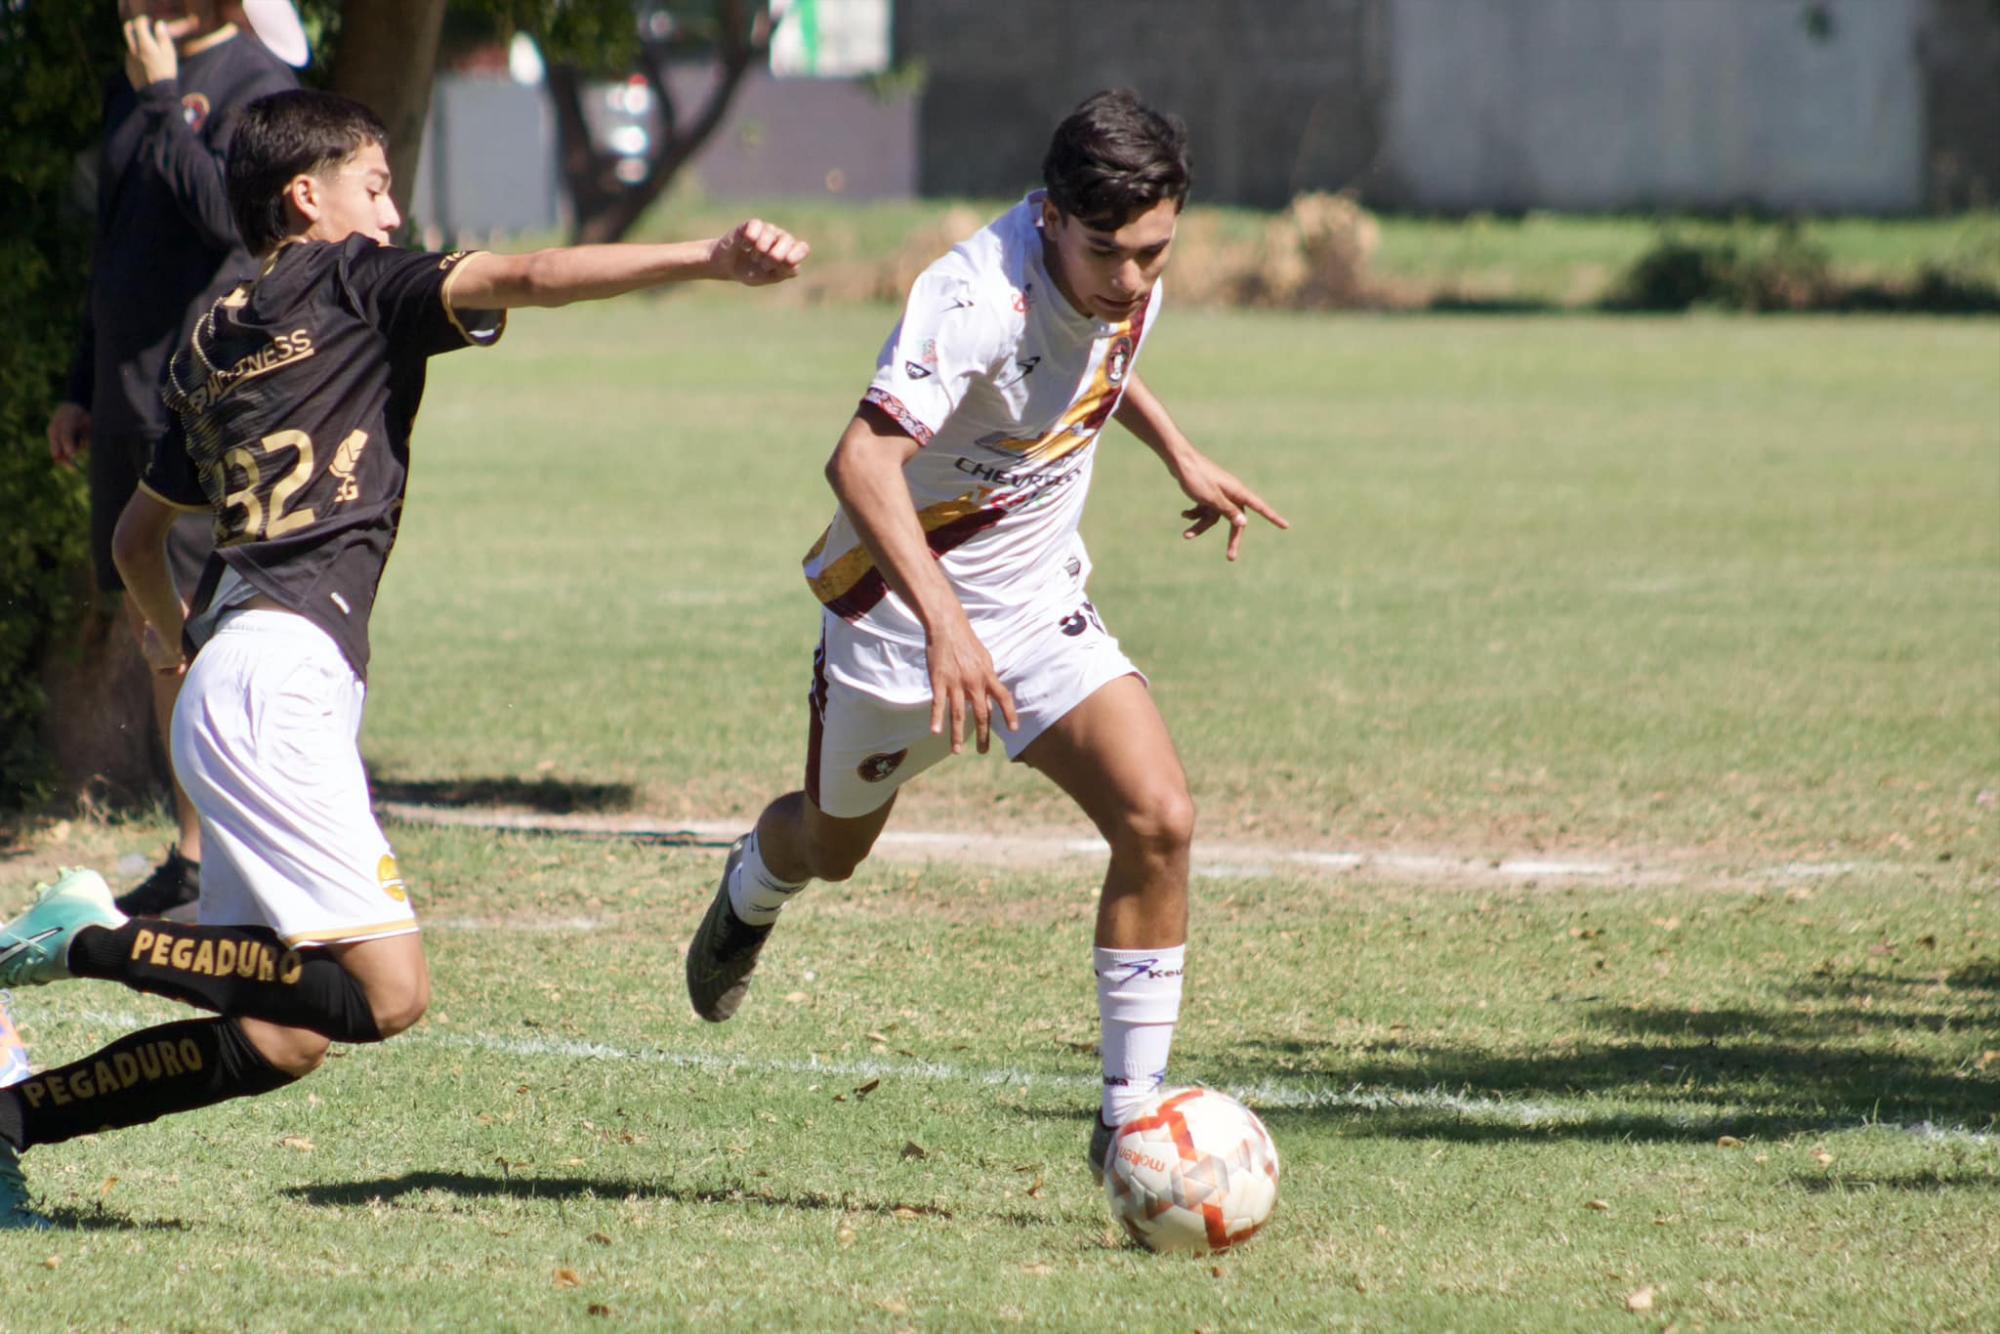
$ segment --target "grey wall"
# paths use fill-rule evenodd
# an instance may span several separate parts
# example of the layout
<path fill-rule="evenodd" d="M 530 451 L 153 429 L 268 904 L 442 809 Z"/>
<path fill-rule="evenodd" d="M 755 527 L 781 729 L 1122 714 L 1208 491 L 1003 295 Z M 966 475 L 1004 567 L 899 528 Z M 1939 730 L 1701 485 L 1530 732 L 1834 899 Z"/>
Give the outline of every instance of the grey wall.
<path fill-rule="evenodd" d="M 543 89 L 519 85 L 502 75 L 441 74 L 435 85 L 412 204 L 413 214 L 425 227 L 438 229 L 446 238 L 554 229 L 560 216 L 553 116 Z"/>
<path fill-rule="evenodd" d="M 1273 207 L 1301 190 L 1358 186 L 1371 204 L 1442 210 L 1720 208 L 1896 213 L 2000 198 L 2000 12 L 1990 0 L 1150 0 L 896 0 L 895 49 L 898 60 L 922 59 L 930 72 L 919 118 L 919 181 L 925 194 L 1011 195 L 1035 180 L 1049 129 L 1088 91 L 1122 83 L 1189 121 L 1200 199 Z"/>
<path fill-rule="evenodd" d="M 1880 212 L 1913 211 L 1924 199 L 1923 89 L 1915 38 L 1922 0 L 1820 0 L 1824 22 L 1810 27 L 1798 0 L 1508 0 L 1393 0 L 1383 154 L 1371 193 L 1384 200 L 1422 208 L 1644 209 L 1658 206 Z"/>
<path fill-rule="evenodd" d="M 689 169 L 707 193 L 724 198 L 787 195 L 831 195 L 858 200 L 911 197 L 916 191 L 916 103 L 908 96 L 878 99 L 862 81 L 846 79 L 780 79 L 759 72 L 745 77 L 716 135 Z M 676 71 L 670 81 L 683 116 L 691 116 L 710 80 L 705 71 Z"/>
<path fill-rule="evenodd" d="M 1188 120 L 1200 199 L 1277 206 L 1303 188 L 1337 188 L 1367 165 L 1373 146 L 1385 0 L 1110 0 L 1089 4 L 1061 0 L 896 0 L 894 46 L 898 59 L 922 58 L 929 73 L 920 115 L 920 182 L 923 193 L 1013 196 L 1039 180 L 1041 156 L 1052 128 L 1082 97 L 1103 87 L 1126 86 Z"/>

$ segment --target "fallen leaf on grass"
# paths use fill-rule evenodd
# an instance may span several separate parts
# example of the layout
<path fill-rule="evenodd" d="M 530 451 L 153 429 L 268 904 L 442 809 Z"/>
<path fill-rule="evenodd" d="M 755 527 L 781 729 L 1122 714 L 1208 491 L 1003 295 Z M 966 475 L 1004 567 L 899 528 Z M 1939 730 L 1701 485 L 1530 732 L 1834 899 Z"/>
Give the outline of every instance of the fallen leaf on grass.
<path fill-rule="evenodd" d="M 315 1145 L 309 1138 L 298 1136 L 287 1136 L 280 1140 L 281 1146 L 302 1153 L 311 1153 L 315 1151 Z"/>
<path fill-rule="evenodd" d="M 566 1268 L 559 1268 L 554 1271 L 553 1279 L 554 1285 L 560 1288 L 575 1288 L 580 1286 L 582 1281 L 579 1275 L 574 1270 Z"/>
<path fill-rule="evenodd" d="M 1728 1149 L 1743 1147 L 1744 1141 L 1734 1136 L 1728 1135 L 1720 1135 L 1716 1141 L 1717 1147 Z"/>
<path fill-rule="evenodd" d="M 1829 1166 L 1833 1160 L 1833 1156 L 1822 1148 L 1814 1152 L 1811 1156 L 1813 1161 L 1821 1167 Z"/>
<path fill-rule="evenodd" d="M 1033 1184 L 1025 1193 L 1030 1199 L 1040 1199 L 1044 1188 L 1044 1179 L 1038 1175 Z"/>
<path fill-rule="evenodd" d="M 793 1004 L 802 1004 L 809 999 L 808 993 L 801 991 L 788 992 L 782 999 L 786 1002 Z"/>
<path fill-rule="evenodd" d="M 1624 1303 L 1625 1309 L 1629 1312 L 1637 1313 L 1652 1310 L 1656 1291 L 1650 1286 L 1644 1286 L 1626 1296 Z"/>
<path fill-rule="evenodd" d="M 1030 1263 L 1022 1266 L 1022 1272 L 1029 1275 L 1038 1277 L 1047 1276 L 1053 1272 L 1052 1267 L 1044 1263 Z"/>
<path fill-rule="evenodd" d="M 50 1255 L 42 1262 L 44 1269 L 54 1270 L 60 1267 L 61 1263 L 61 1257 L 57 1255 Z"/>
<path fill-rule="evenodd" d="M 1975 1064 L 1975 1068 L 1982 1072 L 2000 1062 L 2000 1050 L 1989 1049 L 1984 1052 Z"/>
<path fill-rule="evenodd" d="M 857 1099 L 864 1098 L 878 1089 L 881 1083 L 881 1078 L 874 1078 L 855 1088 L 853 1092 Z"/>
<path fill-rule="evenodd" d="M 892 1216 L 903 1221 L 914 1221 L 923 1217 L 922 1212 L 917 1209 L 907 1206 L 897 1206 L 892 1212 Z"/>
<path fill-rule="evenodd" d="M 592 1303 L 587 1306 L 587 1315 L 597 1317 L 609 1317 L 612 1313 L 611 1308 L 607 1305 L 600 1303 Z"/>
<path fill-rule="evenodd" d="M 602 1232 L 594 1232 L 586 1239 L 593 1243 L 604 1246 L 609 1246 L 613 1244 L 611 1238 Z"/>
<path fill-rule="evenodd" d="M 1608 1212 L 1611 1208 L 1610 1202 L 1600 1199 L 1593 1199 L 1586 1202 L 1584 1207 L 1589 1210 L 1603 1212 Z"/>
<path fill-rule="evenodd" d="M 928 1152 L 914 1141 L 907 1141 L 900 1154 L 903 1160 L 920 1160 L 928 1157 Z"/>
<path fill-rule="evenodd" d="M 110 1176 L 104 1180 L 99 1189 L 100 1196 L 108 1195 L 113 1188 L 118 1184 L 120 1179 L 116 1176 Z"/>

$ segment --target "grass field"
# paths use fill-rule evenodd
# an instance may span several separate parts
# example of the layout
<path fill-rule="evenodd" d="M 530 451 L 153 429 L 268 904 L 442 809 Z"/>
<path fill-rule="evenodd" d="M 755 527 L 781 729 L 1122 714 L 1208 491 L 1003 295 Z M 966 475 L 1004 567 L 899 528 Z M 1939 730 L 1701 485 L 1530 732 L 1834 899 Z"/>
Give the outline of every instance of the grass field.
<path fill-rule="evenodd" d="M 713 887 L 715 848 L 392 826 L 427 925 L 439 999 L 418 1031 L 378 1049 L 345 1049 L 302 1089 L 28 1157 L 49 1205 L 80 1232 L 0 1239 L 0 1328 L 590 1325 L 1177 1328 L 1952 1328 L 2000 1326 L 2000 324 L 1885 320 L 1323 319 L 1168 311 L 1144 370 L 1195 437 L 1291 515 L 1293 533 L 1254 532 L 1243 565 L 1180 542 L 1168 482 L 1127 437 L 1107 439 L 1088 522 L 1096 602 L 1154 684 L 1190 767 L 1208 841 L 1319 849 L 1609 858 L 1601 877 L 1429 878 L 1217 868 L 1200 880 L 1176 1078 L 1235 1089 L 1264 1112 L 1285 1157 L 1284 1195 L 1271 1233 L 1221 1263 L 1166 1263 L 1120 1244 L 1082 1165 L 1097 1034 L 1085 963 L 1097 863 L 877 864 L 791 909 L 743 1017 L 707 1028 L 686 1009 L 678 955 Z M 795 566 L 829 511 L 819 467 L 866 377 L 889 311 L 787 306 L 711 295 L 519 317 L 500 350 L 436 364 L 403 538 L 384 587 L 365 750 L 385 796 L 674 819 L 742 820 L 797 777 L 814 613 Z M 970 760 L 925 776 L 898 811 L 901 828 L 1081 832 L 1030 774 Z M 82 983 L 15 997 L 38 1060 L 65 1060 L 170 1007 Z M 151 856 L 163 826 L 143 820 L 45 828 L 8 866 L 12 896 L 57 863 Z"/>

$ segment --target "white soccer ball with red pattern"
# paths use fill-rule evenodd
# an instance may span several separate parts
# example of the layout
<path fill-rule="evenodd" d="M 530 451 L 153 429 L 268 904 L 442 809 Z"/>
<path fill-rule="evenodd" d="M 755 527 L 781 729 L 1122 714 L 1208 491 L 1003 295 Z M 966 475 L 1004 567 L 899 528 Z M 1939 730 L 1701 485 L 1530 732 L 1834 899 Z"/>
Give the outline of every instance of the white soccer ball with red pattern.
<path fill-rule="evenodd" d="M 1244 1105 L 1213 1089 L 1187 1088 L 1165 1091 L 1150 1100 L 1115 1132 L 1106 1158 L 1104 1185 L 1112 1215 L 1136 1242 L 1157 1252 L 1200 1254 L 1221 1251 L 1247 1240 L 1269 1221 L 1278 1198 L 1279 1153 L 1260 1119 Z"/>

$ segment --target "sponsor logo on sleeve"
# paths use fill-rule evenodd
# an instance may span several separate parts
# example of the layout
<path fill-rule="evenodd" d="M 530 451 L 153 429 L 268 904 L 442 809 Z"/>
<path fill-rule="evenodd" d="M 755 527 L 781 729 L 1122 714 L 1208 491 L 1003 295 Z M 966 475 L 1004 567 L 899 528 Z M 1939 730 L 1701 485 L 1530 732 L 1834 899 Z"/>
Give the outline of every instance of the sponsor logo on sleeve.
<path fill-rule="evenodd" d="M 877 783 L 887 780 L 902 764 L 908 755 L 908 748 L 893 752 L 879 753 L 868 756 L 857 766 L 857 774 L 864 782 Z"/>

